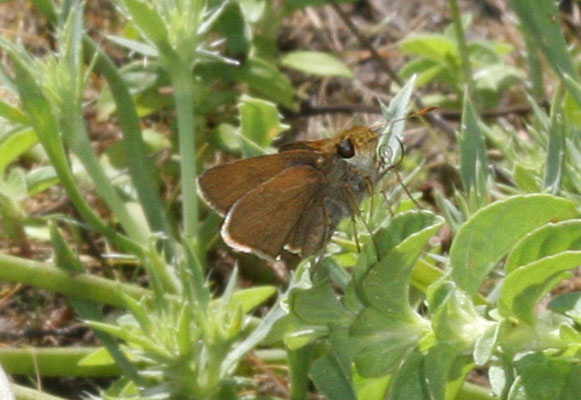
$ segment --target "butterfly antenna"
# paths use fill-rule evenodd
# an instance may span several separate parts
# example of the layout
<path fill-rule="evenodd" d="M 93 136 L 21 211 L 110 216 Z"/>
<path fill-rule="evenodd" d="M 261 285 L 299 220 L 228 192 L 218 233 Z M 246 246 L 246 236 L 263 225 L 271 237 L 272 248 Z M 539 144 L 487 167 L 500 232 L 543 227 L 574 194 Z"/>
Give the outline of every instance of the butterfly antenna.
<path fill-rule="evenodd" d="M 407 187 L 403 181 L 401 177 L 401 176 L 397 170 L 395 170 L 394 173 L 396 177 L 396 178 L 408 197 L 409 197 L 416 206 L 417 208 L 422 209 L 423 209 L 419 203 L 415 200 L 409 191 Z"/>

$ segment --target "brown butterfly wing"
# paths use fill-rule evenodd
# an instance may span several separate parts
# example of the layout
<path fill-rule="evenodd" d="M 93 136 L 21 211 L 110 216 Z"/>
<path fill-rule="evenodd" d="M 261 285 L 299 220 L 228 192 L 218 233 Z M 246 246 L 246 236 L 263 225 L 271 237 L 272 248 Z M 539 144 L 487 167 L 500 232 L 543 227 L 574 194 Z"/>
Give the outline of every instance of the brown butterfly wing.
<path fill-rule="evenodd" d="M 316 165 L 317 161 L 321 156 L 312 151 L 304 150 L 294 150 L 281 153 L 238 160 L 213 167 L 203 173 L 198 180 L 201 193 L 206 202 L 220 214 L 225 215 L 235 202 L 247 193 L 293 165 Z"/>
<path fill-rule="evenodd" d="M 227 244 L 237 250 L 247 252 L 253 252 L 266 259 L 274 259 L 279 255 L 294 233 L 306 208 L 313 198 L 319 197 L 322 190 L 324 177 L 320 171 L 308 165 L 300 165 L 286 168 L 282 172 L 256 187 L 236 201 L 228 213 L 222 229 L 222 237 Z"/>
<path fill-rule="evenodd" d="M 324 247 L 330 235 L 330 230 L 329 223 L 324 204 L 324 199 L 322 192 L 312 198 L 310 204 L 304 209 L 300 219 L 286 247 L 290 251 L 298 254 L 303 258 L 316 253 Z"/>

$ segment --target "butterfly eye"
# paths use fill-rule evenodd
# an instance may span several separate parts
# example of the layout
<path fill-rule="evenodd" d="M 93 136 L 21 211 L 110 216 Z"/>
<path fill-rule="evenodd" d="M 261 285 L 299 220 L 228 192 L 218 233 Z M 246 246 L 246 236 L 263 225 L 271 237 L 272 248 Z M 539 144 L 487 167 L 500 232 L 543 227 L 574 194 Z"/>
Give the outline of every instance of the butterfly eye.
<path fill-rule="evenodd" d="M 349 158 L 353 157 L 355 154 L 355 149 L 351 139 L 346 139 L 342 141 L 341 141 L 339 145 L 338 144 L 337 152 L 340 157 L 348 159 Z"/>

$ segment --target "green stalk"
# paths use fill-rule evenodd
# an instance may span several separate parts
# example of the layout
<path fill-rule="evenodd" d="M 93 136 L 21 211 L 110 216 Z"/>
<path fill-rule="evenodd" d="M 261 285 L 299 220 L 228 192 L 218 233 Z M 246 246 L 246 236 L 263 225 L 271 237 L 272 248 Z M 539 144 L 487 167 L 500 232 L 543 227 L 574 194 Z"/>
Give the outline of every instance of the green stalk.
<path fill-rule="evenodd" d="M 313 345 L 308 345 L 296 350 L 287 350 L 290 372 L 291 396 L 292 400 L 304 400 L 308 398 L 310 381 L 309 376 L 309 367 L 311 364 L 313 349 Z"/>
<path fill-rule="evenodd" d="M 83 41 L 86 60 L 95 59 L 94 69 L 103 75 L 107 82 L 116 104 L 117 113 L 123 136 L 124 147 L 127 154 L 129 173 L 148 221 L 153 231 L 162 232 L 169 238 L 173 238 L 173 233 L 163 204 L 159 195 L 159 191 L 155 184 L 156 180 L 153 166 L 147 155 L 147 149 L 143 139 L 139 120 L 133 99 L 128 88 L 112 60 L 102 50 L 98 49 L 95 43 L 86 35 Z"/>
<path fill-rule="evenodd" d="M 52 395 L 47 394 L 38 390 L 33 389 L 29 388 L 19 385 L 13 384 L 12 389 L 15 395 L 18 400 L 66 400 L 66 399 Z"/>
<path fill-rule="evenodd" d="M 92 376 L 118 376 L 122 371 L 112 362 L 107 364 L 99 365 L 90 364 L 86 365 L 79 365 L 79 361 L 99 349 L 95 347 L 68 347 L 34 348 L 27 347 L 25 348 L 0 348 L 0 362 L 8 374 L 49 376 L 55 377 L 60 376 L 72 377 L 77 376 L 85 377 Z"/>
<path fill-rule="evenodd" d="M 196 169 L 195 148 L 196 129 L 194 124 L 193 75 L 190 67 L 174 53 L 170 55 L 168 50 L 164 55 L 168 58 L 166 62 L 173 88 L 177 114 L 182 194 L 183 224 L 185 238 L 197 237 L 198 232 L 197 175 Z"/>
<path fill-rule="evenodd" d="M 140 124 L 135 105 L 128 88 L 114 63 L 106 53 L 99 48 L 89 36 L 83 35 L 83 48 L 85 59 L 89 62 L 94 62 L 94 70 L 102 74 L 107 82 L 116 105 L 117 114 L 123 135 L 123 140 L 127 154 L 129 173 L 146 216 L 153 231 L 162 232 L 169 238 L 173 238 L 172 230 L 164 207 L 155 184 L 155 175 L 153 166 L 147 156 L 147 149 L 143 140 Z M 46 0 L 32 0 L 41 13 L 53 24 L 57 24 L 57 16 L 52 3 Z"/>
<path fill-rule="evenodd" d="M 530 86 L 530 92 L 534 99 L 538 102 L 545 99 L 543 72 L 543 67 L 540 58 L 538 47 L 533 43 L 530 35 L 524 32 L 523 36 L 526 48 L 526 60 L 528 65 Z"/>
<path fill-rule="evenodd" d="M 467 44 L 464 30 L 457 0 L 448 0 L 451 15 L 458 45 L 459 56 L 460 56 L 463 79 L 467 87 L 469 95 L 476 103 L 477 99 L 475 97 L 475 89 Z"/>
<path fill-rule="evenodd" d="M 150 297 L 152 292 L 139 287 L 103 278 L 89 274 L 81 274 L 73 275 L 56 268 L 48 264 L 12 256 L 0 254 L 0 281 L 7 282 L 16 282 L 38 288 L 46 289 L 70 296 L 119 307 L 125 307 L 125 301 L 122 296 L 127 295 L 137 299 L 145 296 Z"/>
<path fill-rule="evenodd" d="M 138 243 L 145 243 L 148 235 L 143 228 L 138 225 L 129 213 L 125 204 L 112 184 L 110 179 L 103 170 L 96 155 L 91 146 L 82 117 L 82 111 L 78 109 L 75 111 L 71 110 L 67 113 L 65 113 L 62 122 L 62 130 L 63 138 L 82 163 L 88 173 L 95 184 L 95 189 L 99 195 L 106 203 L 129 236 Z"/>
<path fill-rule="evenodd" d="M 32 73 L 21 55 L 9 43 L 4 43 L 3 47 L 10 56 L 13 62 L 17 87 L 22 105 L 32 123 L 33 127 L 57 174 L 71 201 L 82 217 L 86 221 L 97 231 L 108 238 L 122 249 L 137 255 L 143 255 L 143 247 L 110 227 L 98 216 L 94 210 L 85 200 L 83 195 L 76 184 L 76 180 L 70 169 L 62 142 L 60 138 L 58 126 L 54 116 L 51 111 L 51 105 L 42 90 L 36 82 Z"/>

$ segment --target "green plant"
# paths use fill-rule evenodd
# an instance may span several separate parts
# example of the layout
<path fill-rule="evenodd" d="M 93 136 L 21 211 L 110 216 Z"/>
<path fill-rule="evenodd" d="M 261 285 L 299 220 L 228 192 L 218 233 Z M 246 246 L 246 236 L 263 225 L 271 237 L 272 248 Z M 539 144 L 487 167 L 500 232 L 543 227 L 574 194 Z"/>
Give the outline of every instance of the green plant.
<path fill-rule="evenodd" d="M 404 80 L 414 74 L 418 74 L 418 87 L 431 83 L 443 83 L 453 91 L 455 97 L 434 96 L 430 99 L 430 103 L 446 107 L 459 107 L 462 102 L 465 86 L 472 87 L 473 93 L 480 106 L 489 109 L 496 107 L 503 93 L 522 79 L 522 73 L 516 68 L 505 63 L 502 57 L 512 52 L 513 48 L 509 44 L 490 41 L 476 41 L 468 42 L 464 50 L 467 54 L 462 53 L 459 47 L 458 40 L 454 26 L 450 26 L 444 33 L 420 33 L 411 35 L 403 40 L 400 45 L 400 50 L 414 58 L 400 70 L 400 74 Z M 471 18 L 467 16 L 460 22 L 465 31 L 470 25 Z M 468 77 L 463 69 L 466 59 L 473 74 Z"/>
<path fill-rule="evenodd" d="M 308 398 L 314 390 L 329 399 L 575 399 L 579 394 L 580 294 L 555 295 L 545 309 L 539 309 L 540 301 L 581 262 L 579 213 L 580 117 L 581 88 L 573 59 L 558 25 L 552 22 L 557 6 L 550 1 L 531 8 L 531 1 L 512 0 L 530 54 L 543 55 L 560 83 L 548 114 L 536 103 L 543 97 L 541 63 L 529 54 L 529 80 L 534 82 L 530 103 L 534 117 L 523 133 L 482 121 L 477 110 L 496 106 L 505 91 L 522 78 L 520 70 L 507 66 L 503 58 L 512 48 L 491 41 L 467 43 L 464 33 L 471 19 L 461 20 L 454 1 L 450 1 L 454 23 L 444 35 L 420 35 L 403 40 L 402 50 L 419 58 L 400 71 L 405 78 L 418 73 L 417 86 L 443 81 L 457 94 L 452 105 L 463 108 L 458 140 L 460 184 L 453 198 L 435 194 L 439 212 L 415 211 L 399 185 L 384 185 L 364 203 L 355 223 L 344 221 L 324 255 L 302 261 L 264 315 L 252 312 L 278 292 L 272 285 L 238 290 L 238 268 L 234 268 L 223 287 L 214 287 L 205 254 L 214 244 L 220 220 L 199 206 L 194 180 L 208 151 L 252 156 L 269 152 L 273 137 L 288 128 L 278 109 L 297 109 L 295 89 L 284 67 L 310 74 L 348 78 L 353 71 L 327 53 L 294 51 L 279 56 L 277 41 L 280 22 L 293 11 L 324 1 L 123 0 L 117 3 L 128 21 L 121 35 L 108 35 L 108 41 L 133 52 L 129 62 L 119 67 L 84 33 L 82 5 L 75 1 L 63 1 L 59 7 L 45 0 L 33 1 L 55 28 L 56 51 L 40 58 L 3 39 L 0 44 L 10 62 L 0 79 L 19 106 L 0 100 L 0 115 L 4 119 L 0 141 L 0 212 L 4 233 L 25 255 L 30 239 L 50 240 L 54 264 L 0 254 L 0 279 L 63 294 L 101 342 L 101 347 L 0 349 L 0 361 L 9 373 L 44 376 L 115 376 L 115 382 L 97 395 L 104 399 L 161 399 Z M 134 275 L 147 277 L 148 289 L 88 273 L 80 255 L 83 244 L 75 233 L 81 230 L 100 239 L 102 252 L 127 261 L 139 267 Z M 102 118 L 117 115 L 123 139 L 99 155 L 92 148 L 85 118 L 84 91 L 92 75 L 102 76 L 107 84 L 96 105 Z M 387 125 L 378 148 L 379 155 L 398 165 L 403 126 L 414 83 L 412 79 L 382 111 Z M 25 199 L 59 182 L 78 214 L 30 218 L 23 206 Z M 270 350 L 289 373 L 289 393 L 263 395 L 251 369 L 259 365 L 274 376 L 280 372 L 266 362 Z M 172 141 L 152 130 L 142 130 L 140 117 L 170 115 L 175 110 L 177 139 Z M 454 236 L 449 252 L 435 239 L 446 223 Z M 18 397 L 55 398 L 40 391 L 14 385 Z M 167 164 L 154 169 L 152 161 L 160 148 L 174 153 Z M 491 389 L 468 382 L 474 370 L 488 375 Z M 486 147 L 499 149 L 504 159 L 493 167 Z M 162 185 L 160 176 L 180 179 L 180 189 Z M 29 169 L 13 165 L 22 156 L 39 163 Z M 94 192 L 104 203 L 97 210 L 84 194 Z M 403 181 L 421 175 L 421 162 Z M 499 184 L 495 170 L 507 174 L 507 183 Z M 173 96 L 160 95 L 160 88 L 170 85 Z M 398 213 L 390 214 L 382 190 Z M 40 227 L 44 236 L 33 236 L 32 227 Z M 114 307 L 105 315 L 102 305 Z"/>

